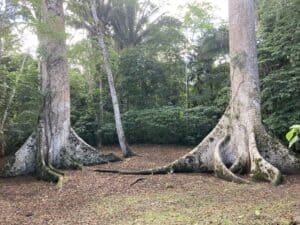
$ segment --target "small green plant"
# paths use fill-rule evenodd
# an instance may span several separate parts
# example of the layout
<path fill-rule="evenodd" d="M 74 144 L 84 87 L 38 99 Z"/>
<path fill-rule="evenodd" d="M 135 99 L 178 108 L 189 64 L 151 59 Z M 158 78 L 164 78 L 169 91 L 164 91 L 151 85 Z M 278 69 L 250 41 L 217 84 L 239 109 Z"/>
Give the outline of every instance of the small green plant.
<path fill-rule="evenodd" d="M 299 125 L 294 125 L 290 127 L 290 131 L 286 134 L 286 139 L 288 140 L 289 144 L 289 148 L 290 148 L 296 143 L 300 141 L 300 125 L 298 124 Z"/>

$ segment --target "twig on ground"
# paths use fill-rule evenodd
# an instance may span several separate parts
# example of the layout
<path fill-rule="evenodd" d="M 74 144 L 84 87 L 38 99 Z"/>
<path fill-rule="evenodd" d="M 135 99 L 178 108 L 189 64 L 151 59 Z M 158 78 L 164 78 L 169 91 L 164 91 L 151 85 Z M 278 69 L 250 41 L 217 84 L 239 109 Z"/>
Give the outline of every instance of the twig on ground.
<path fill-rule="evenodd" d="M 137 183 L 146 179 L 147 178 L 137 178 L 135 181 L 130 184 L 130 188 L 131 187 Z"/>

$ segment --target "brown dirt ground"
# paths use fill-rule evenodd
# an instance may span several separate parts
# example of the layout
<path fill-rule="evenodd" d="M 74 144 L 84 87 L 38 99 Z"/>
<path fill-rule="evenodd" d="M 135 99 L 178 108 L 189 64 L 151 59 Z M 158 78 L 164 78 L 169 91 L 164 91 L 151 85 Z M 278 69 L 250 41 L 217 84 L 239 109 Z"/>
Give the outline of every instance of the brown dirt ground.
<path fill-rule="evenodd" d="M 66 171 L 66 178 L 62 185 L 56 185 L 37 180 L 32 176 L 4 179 L 0 178 L 0 225 L 41 225 L 46 224 L 59 225 L 128 224 L 137 224 L 184 225 L 191 224 L 196 225 L 215 224 L 272 225 L 291 224 L 293 214 L 300 199 L 300 176 L 287 176 L 283 185 L 275 187 L 268 183 L 256 183 L 239 185 L 221 180 L 210 174 L 175 174 L 148 176 L 143 176 L 108 174 L 93 172 L 94 168 L 149 168 L 170 162 L 189 151 L 189 147 L 144 145 L 132 147 L 140 156 L 115 163 L 86 168 L 82 171 Z M 119 153 L 118 147 L 104 147 L 103 152 L 110 152 Z M 131 186 L 139 177 L 144 179 Z"/>

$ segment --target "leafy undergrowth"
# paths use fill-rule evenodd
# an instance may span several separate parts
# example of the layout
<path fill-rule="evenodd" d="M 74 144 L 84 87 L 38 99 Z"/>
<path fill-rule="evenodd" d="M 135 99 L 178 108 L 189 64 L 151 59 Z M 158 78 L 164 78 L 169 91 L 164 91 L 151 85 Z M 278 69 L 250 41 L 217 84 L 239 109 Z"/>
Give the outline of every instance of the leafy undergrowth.
<path fill-rule="evenodd" d="M 39 181 L 31 177 L 24 177 L 5 179 L 0 179 L 0 224 L 39 224 L 69 225 L 84 224 L 89 225 L 98 224 L 127 225 L 125 224 L 144 225 L 150 224 L 169 225 L 207 224 L 234 225 L 238 224 L 247 225 L 286 225 L 291 224 L 293 214 L 300 197 L 300 176 L 287 176 L 284 184 L 277 187 L 267 183 L 257 183 L 240 185 L 220 180 L 209 174 L 175 174 L 148 176 L 140 176 L 96 173 L 92 170 L 98 167 L 105 168 L 147 168 L 162 165 L 173 160 L 189 151 L 187 147 L 165 146 L 147 146 L 134 146 L 133 148 L 140 156 L 116 163 L 87 168 L 82 171 L 67 171 L 64 183 L 60 186 Z M 104 152 L 117 152 L 117 147 L 104 148 Z"/>

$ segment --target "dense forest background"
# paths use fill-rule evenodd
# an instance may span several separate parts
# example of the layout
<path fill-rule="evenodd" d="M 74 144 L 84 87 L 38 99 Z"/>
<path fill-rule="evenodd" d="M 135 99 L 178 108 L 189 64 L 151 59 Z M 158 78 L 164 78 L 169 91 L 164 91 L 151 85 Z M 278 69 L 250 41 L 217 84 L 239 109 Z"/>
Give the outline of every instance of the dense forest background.
<path fill-rule="evenodd" d="M 227 106 L 229 95 L 228 31 L 226 22 L 216 25 L 210 4 L 190 4 L 183 18 L 175 18 L 161 13 L 155 5 L 143 4 L 138 1 L 124 0 L 126 7 L 114 8 L 107 33 L 106 38 L 110 53 L 126 136 L 129 143 L 175 144 L 196 145 L 215 125 Z M 259 0 L 257 4 L 257 25 L 259 68 L 261 80 L 263 121 L 274 134 L 284 141 L 284 136 L 290 125 L 299 123 L 300 113 L 300 65 L 299 0 Z M 15 151 L 33 131 L 36 125 L 40 107 L 41 93 L 39 89 L 40 78 L 38 57 L 34 57 L 21 51 L 20 38 L 15 32 L 19 19 L 12 10 L 1 14 L 0 51 L 0 142 L 6 144 L 7 153 Z M 71 87 L 72 123 L 76 131 L 91 145 L 98 146 L 117 143 L 113 111 L 107 79 L 104 72 L 101 54 L 92 35 L 88 34 L 86 39 L 68 46 L 69 74 Z M 75 29 L 84 28 L 82 24 L 78 24 L 73 12 L 77 10 L 79 6 L 68 4 L 68 25 Z M 107 16 L 104 9 L 103 17 Z"/>

